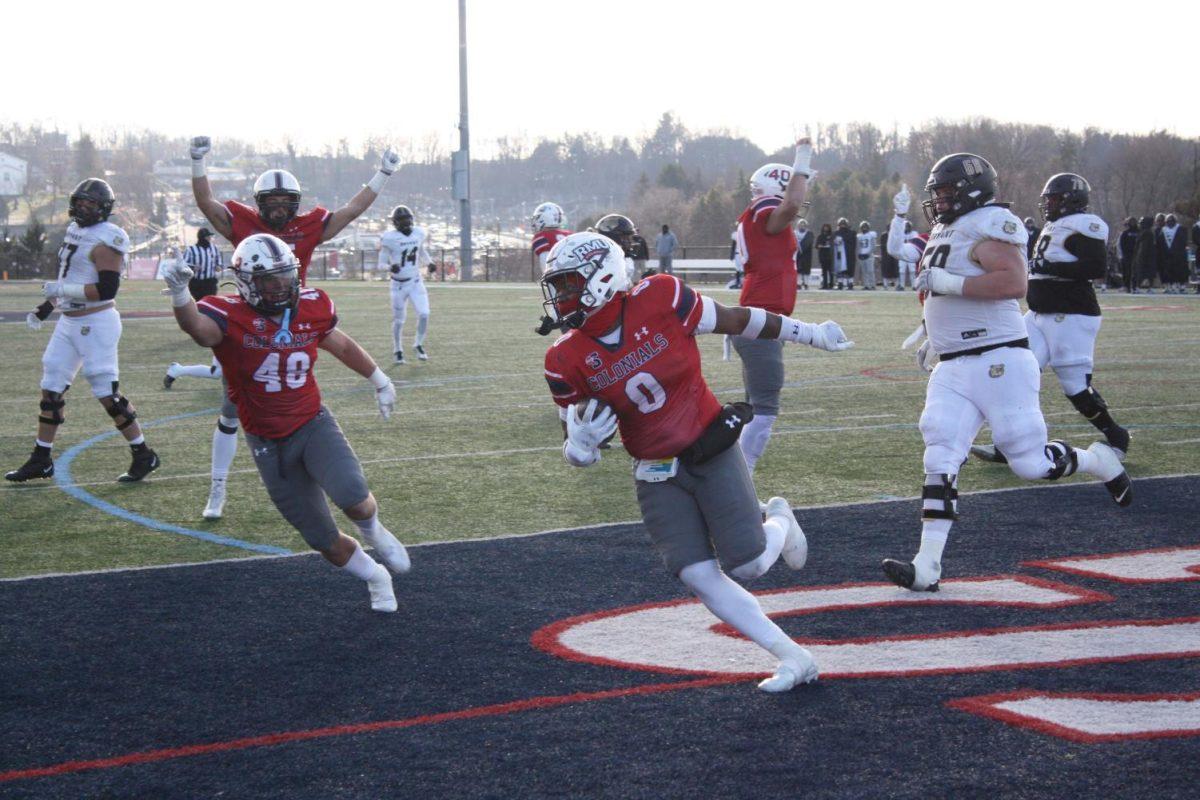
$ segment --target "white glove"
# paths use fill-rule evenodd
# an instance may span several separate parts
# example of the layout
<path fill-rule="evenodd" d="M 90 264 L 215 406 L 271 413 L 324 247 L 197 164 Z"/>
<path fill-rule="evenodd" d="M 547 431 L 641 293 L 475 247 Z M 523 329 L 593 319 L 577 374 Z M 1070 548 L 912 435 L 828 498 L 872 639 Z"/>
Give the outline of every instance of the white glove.
<path fill-rule="evenodd" d="M 962 295 L 965 277 L 950 274 L 945 268 L 935 267 L 927 267 L 918 273 L 914 286 L 915 290 L 943 295 Z"/>
<path fill-rule="evenodd" d="M 808 178 L 814 177 L 815 173 L 811 166 L 811 162 L 813 150 L 810 140 L 806 138 L 802 138 L 796 143 L 794 160 L 792 170 L 794 174 L 806 176 L 804 177 Z"/>
<path fill-rule="evenodd" d="M 814 327 L 811 346 L 828 351 L 841 351 L 853 347 L 854 343 L 848 340 L 843 330 L 839 324 L 830 319 Z"/>
<path fill-rule="evenodd" d="M 902 184 L 901 190 L 893 197 L 893 207 L 896 215 L 903 216 L 907 214 L 911 205 L 911 195 L 906 184 Z"/>
<path fill-rule="evenodd" d="M 54 281 L 52 282 L 44 282 L 41 290 L 44 297 L 49 300 L 53 300 L 63 296 L 63 292 L 59 281 Z"/>
<path fill-rule="evenodd" d="M 932 350 L 931 343 L 927 338 L 916 351 L 916 358 L 918 366 L 926 373 L 932 372 L 939 360 L 938 354 Z"/>
<path fill-rule="evenodd" d="M 606 406 L 601 407 L 597 399 L 594 398 L 576 403 L 567 413 L 567 441 L 578 451 L 589 452 L 598 450 L 601 443 L 614 434 L 617 428 L 617 417 L 610 407 Z"/>
<path fill-rule="evenodd" d="M 190 155 L 193 160 L 201 160 L 211 151 L 211 138 L 207 136 L 198 136 L 191 139 L 190 148 Z"/>
<path fill-rule="evenodd" d="M 395 388 L 392 382 L 388 380 L 386 385 L 381 388 L 376 389 L 377 402 L 382 419 L 388 420 L 395 409 L 396 401 L 397 397 Z"/>
<path fill-rule="evenodd" d="M 167 286 L 165 293 L 171 295 L 173 307 L 179 307 L 187 305 L 192 299 L 189 290 L 188 285 L 194 274 L 193 270 L 183 261 L 176 259 L 168 263 L 162 270 L 163 279 Z"/>
<path fill-rule="evenodd" d="M 384 152 L 381 159 L 380 171 L 389 176 L 398 168 L 400 162 L 399 155 L 388 147 Z"/>
<path fill-rule="evenodd" d="M 29 312 L 26 316 L 26 323 L 28 328 L 32 330 L 37 331 L 41 329 L 43 324 L 34 312 Z"/>

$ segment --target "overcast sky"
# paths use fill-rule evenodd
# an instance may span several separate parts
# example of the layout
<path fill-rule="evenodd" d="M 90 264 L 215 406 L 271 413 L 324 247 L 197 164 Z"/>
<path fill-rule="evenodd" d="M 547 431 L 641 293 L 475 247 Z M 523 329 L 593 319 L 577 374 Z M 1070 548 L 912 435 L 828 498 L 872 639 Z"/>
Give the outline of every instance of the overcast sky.
<path fill-rule="evenodd" d="M 467 0 L 472 147 L 485 156 L 498 136 L 556 136 L 565 132 L 644 137 L 668 109 L 692 131 L 723 129 L 746 136 L 769 152 L 789 142 L 805 122 L 871 121 L 883 128 L 980 115 L 1011 121 L 1139 132 L 1162 128 L 1187 136 L 1200 135 L 1196 58 L 1197 3 L 1162 0 L 1115 14 L 1102 4 L 1069 0 L 915 3 L 760 0 L 718 4 L 622 0 Z M 313 4 L 212 0 L 200 3 L 120 2 L 105 4 L 60 2 L 8 4 L 3 11 L 5 77 L 0 119 L 76 129 L 151 128 L 170 134 L 232 136 L 275 145 L 288 137 L 310 149 L 345 137 L 355 147 L 371 134 L 418 140 L 437 135 L 448 150 L 457 145 L 458 97 L 457 0 L 343 1 Z"/>

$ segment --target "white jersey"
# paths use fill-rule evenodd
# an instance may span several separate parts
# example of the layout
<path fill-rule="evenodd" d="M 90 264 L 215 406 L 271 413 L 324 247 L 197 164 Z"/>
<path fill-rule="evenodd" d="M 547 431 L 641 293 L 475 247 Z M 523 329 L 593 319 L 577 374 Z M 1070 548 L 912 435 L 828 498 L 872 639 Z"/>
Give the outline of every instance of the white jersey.
<path fill-rule="evenodd" d="M 129 240 L 122 228 L 106 221 L 83 228 L 73 221 L 67 227 L 63 242 L 58 251 L 59 264 L 58 280 L 66 283 L 97 284 L 99 280 L 99 272 L 92 258 L 92 252 L 97 245 L 102 244 L 124 255 L 129 251 Z M 113 300 L 73 300 L 64 298 L 59 307 L 62 311 L 79 310 L 111 304 Z"/>
<path fill-rule="evenodd" d="M 1109 231 L 1107 224 L 1098 216 L 1088 213 L 1074 213 L 1046 223 L 1039 236 L 1034 251 L 1032 268 L 1040 261 L 1059 263 L 1075 262 L 1079 259 L 1065 248 L 1066 239 L 1077 233 L 1106 243 Z M 1076 279 L 1058 277 L 1046 274 L 1034 274 L 1030 273 L 1029 280 L 1071 281 Z"/>
<path fill-rule="evenodd" d="M 954 295 L 934 295 L 926 298 L 924 309 L 926 329 L 934 351 L 941 355 L 1027 338 L 1027 334 L 1019 303 L 1015 300 L 983 300 Z M 920 269 L 945 268 L 949 273 L 967 278 L 986 273 L 972 258 L 974 249 L 979 242 L 994 240 L 1018 246 L 1024 255 L 1028 234 L 1021 221 L 1003 206 L 987 205 L 961 216 L 947 224 L 936 224 L 932 230 L 922 256 Z M 905 250 L 913 245 L 905 243 Z"/>
<path fill-rule="evenodd" d="M 870 258 L 874 252 L 877 236 L 876 231 L 869 231 L 865 233 L 859 233 L 856 235 L 857 251 L 857 255 L 859 259 L 863 259 Z"/>
<path fill-rule="evenodd" d="M 426 248 L 426 233 L 422 227 L 415 227 L 407 234 L 397 230 L 385 232 L 381 238 L 378 265 L 379 270 L 390 270 L 392 280 L 406 281 L 421 277 L 422 268 L 434 261 Z"/>

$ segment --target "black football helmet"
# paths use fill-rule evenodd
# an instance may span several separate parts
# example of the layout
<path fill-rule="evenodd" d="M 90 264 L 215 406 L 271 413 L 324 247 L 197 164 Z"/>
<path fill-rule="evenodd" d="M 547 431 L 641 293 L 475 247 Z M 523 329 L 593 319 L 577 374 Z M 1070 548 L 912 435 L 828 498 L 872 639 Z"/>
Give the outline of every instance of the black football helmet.
<path fill-rule="evenodd" d="M 414 222 L 414 216 L 412 211 L 405 205 L 398 205 L 392 210 L 391 220 L 395 228 L 406 235 L 412 233 Z"/>
<path fill-rule="evenodd" d="M 80 182 L 71 193 L 69 200 L 69 216 L 79 227 L 88 227 L 107 220 L 115 202 L 115 195 L 111 187 L 106 181 L 96 178 L 89 178 Z M 79 201 L 92 201 L 96 208 L 83 207 Z"/>
<path fill-rule="evenodd" d="M 625 257 L 632 258 L 635 244 L 633 237 L 637 234 L 636 225 L 627 217 L 616 213 L 603 216 L 594 226 L 594 230 L 615 241 L 620 245 L 624 253 Z"/>
<path fill-rule="evenodd" d="M 963 215 L 984 205 L 993 200 L 997 189 L 997 173 L 987 160 L 977 155 L 966 153 L 958 153 L 943 157 L 932 168 L 924 188 L 930 197 L 921 204 L 929 224 L 938 223 L 946 224 Z M 939 190 L 952 189 L 952 194 L 938 195 Z"/>
<path fill-rule="evenodd" d="M 1041 194 L 1039 206 L 1043 219 L 1053 221 L 1065 216 L 1086 211 L 1089 204 L 1090 185 L 1083 177 L 1072 173 L 1060 173 L 1051 177 L 1047 182 Z"/>

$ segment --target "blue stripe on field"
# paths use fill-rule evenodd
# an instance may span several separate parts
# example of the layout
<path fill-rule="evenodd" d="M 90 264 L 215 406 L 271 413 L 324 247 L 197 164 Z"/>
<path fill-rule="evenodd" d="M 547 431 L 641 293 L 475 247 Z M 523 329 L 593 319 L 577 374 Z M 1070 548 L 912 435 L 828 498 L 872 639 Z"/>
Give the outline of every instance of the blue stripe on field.
<path fill-rule="evenodd" d="M 72 486 L 71 465 L 76 457 L 89 448 L 118 434 L 114 429 L 86 440 L 70 448 L 55 461 L 55 480 L 60 489 L 74 498 L 107 514 L 154 530 L 182 535 L 216 544 L 273 555 L 288 555 L 293 551 L 273 546 L 252 543 L 204 531 L 186 528 L 156 520 L 127 510 L 99 498 L 79 486 Z M 142 427 L 151 427 L 201 415 L 212 415 L 218 413 L 219 409 L 213 408 L 164 418 L 142 423 Z"/>

